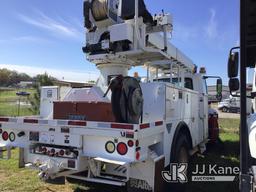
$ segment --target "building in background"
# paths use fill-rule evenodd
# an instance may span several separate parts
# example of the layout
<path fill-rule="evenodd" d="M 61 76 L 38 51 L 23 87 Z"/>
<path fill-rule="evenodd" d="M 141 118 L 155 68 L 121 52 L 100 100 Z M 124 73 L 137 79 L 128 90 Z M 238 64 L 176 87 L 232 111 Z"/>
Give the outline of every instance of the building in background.
<path fill-rule="evenodd" d="M 23 88 L 32 88 L 35 84 L 35 82 L 31 81 L 21 81 L 18 83 L 18 87 Z"/>
<path fill-rule="evenodd" d="M 55 82 L 54 80 L 54 85 L 61 87 L 65 87 L 78 88 L 87 87 L 91 87 L 95 85 L 95 82 L 92 81 L 88 82 L 84 82 L 68 81 L 60 80 L 56 80 Z"/>

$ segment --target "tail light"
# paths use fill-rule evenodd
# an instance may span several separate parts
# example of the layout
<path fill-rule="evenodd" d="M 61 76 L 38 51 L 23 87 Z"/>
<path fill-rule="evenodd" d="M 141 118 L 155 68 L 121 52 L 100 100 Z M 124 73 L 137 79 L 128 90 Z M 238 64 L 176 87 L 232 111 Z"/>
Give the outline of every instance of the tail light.
<path fill-rule="evenodd" d="M 133 140 L 129 140 L 128 143 L 127 143 L 129 147 L 133 147 L 134 145 L 134 141 Z"/>
<path fill-rule="evenodd" d="M 2 139 L 5 141 L 7 141 L 9 137 L 9 136 L 8 132 L 4 131 L 2 134 Z"/>
<path fill-rule="evenodd" d="M 117 152 L 121 155 L 126 155 L 128 151 L 128 148 L 126 144 L 122 142 L 118 144 L 117 147 Z"/>
<path fill-rule="evenodd" d="M 60 150 L 59 153 L 60 156 L 64 156 L 65 153 L 64 150 Z"/>

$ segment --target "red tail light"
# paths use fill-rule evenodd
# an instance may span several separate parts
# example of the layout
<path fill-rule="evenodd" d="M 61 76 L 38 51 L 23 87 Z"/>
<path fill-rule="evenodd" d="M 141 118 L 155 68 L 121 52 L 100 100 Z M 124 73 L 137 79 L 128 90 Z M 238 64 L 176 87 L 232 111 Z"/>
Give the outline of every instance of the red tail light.
<path fill-rule="evenodd" d="M 129 140 L 128 143 L 127 143 L 129 147 L 133 147 L 134 145 L 134 141 L 133 140 Z"/>
<path fill-rule="evenodd" d="M 5 141 L 7 141 L 9 137 L 9 136 L 8 132 L 4 131 L 2 134 L 2 139 Z"/>
<path fill-rule="evenodd" d="M 117 147 L 117 152 L 121 155 L 126 155 L 128 151 L 128 148 L 126 144 L 122 142 L 118 144 Z"/>
<path fill-rule="evenodd" d="M 136 160 L 139 160 L 140 158 L 140 152 L 136 152 Z"/>
<path fill-rule="evenodd" d="M 63 156 L 65 154 L 64 150 L 60 150 L 59 153 L 60 156 Z"/>

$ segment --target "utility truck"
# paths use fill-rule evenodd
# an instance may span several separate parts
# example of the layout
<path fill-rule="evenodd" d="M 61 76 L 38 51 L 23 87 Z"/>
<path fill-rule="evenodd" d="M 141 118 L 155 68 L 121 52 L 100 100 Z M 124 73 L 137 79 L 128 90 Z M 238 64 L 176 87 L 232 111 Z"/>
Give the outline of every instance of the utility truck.
<path fill-rule="evenodd" d="M 12 147 L 20 147 L 20 166 L 39 169 L 39 178 L 45 181 L 52 181 L 58 178 L 64 177 L 71 182 L 79 181 L 95 184 L 105 184 L 122 187 L 126 186 L 128 191 L 162 191 L 163 183 L 162 172 L 172 163 L 187 163 L 190 155 L 199 152 L 204 152 L 209 138 L 209 132 L 218 130 L 217 123 L 217 115 L 211 112 L 210 130 L 208 126 L 208 99 L 206 79 L 204 67 L 197 73 L 197 67 L 189 58 L 171 43 L 168 38 L 168 33 L 172 32 L 173 24 L 171 15 L 163 13 L 151 16 L 142 0 L 131 1 L 117 0 L 84 0 L 84 10 L 86 34 L 86 43 L 83 49 L 87 60 L 95 64 L 101 73 L 96 85 L 90 88 L 75 88 L 68 90 L 63 90 L 57 87 L 42 87 L 41 95 L 40 118 L 28 117 L 0 117 L 0 147 L 8 152 L 7 158 L 10 157 Z M 129 77 L 128 72 L 133 66 L 144 66 L 147 76 L 144 82 L 140 82 L 139 78 Z M 217 78 L 218 98 L 221 100 L 222 80 Z"/>

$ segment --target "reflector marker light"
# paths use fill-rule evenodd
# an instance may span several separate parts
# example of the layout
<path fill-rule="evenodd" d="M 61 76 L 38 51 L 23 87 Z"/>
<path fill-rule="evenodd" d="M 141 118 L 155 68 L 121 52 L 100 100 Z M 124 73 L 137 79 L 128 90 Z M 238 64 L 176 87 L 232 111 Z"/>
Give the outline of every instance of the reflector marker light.
<path fill-rule="evenodd" d="M 0 118 L 0 121 L 3 122 L 8 122 L 9 120 L 9 118 Z"/>
<path fill-rule="evenodd" d="M 87 124 L 87 122 L 85 121 L 68 121 L 68 125 L 75 126 L 86 126 Z"/>
<path fill-rule="evenodd" d="M 129 140 L 127 143 L 129 147 L 133 147 L 134 145 L 134 141 L 133 140 Z"/>
<path fill-rule="evenodd" d="M 120 129 L 128 129 L 133 130 L 134 126 L 130 124 L 118 124 L 114 123 L 116 124 L 111 124 L 111 128 Z"/>
<path fill-rule="evenodd" d="M 159 122 L 155 122 L 155 126 L 159 126 L 163 125 L 163 121 L 157 121 Z"/>
<path fill-rule="evenodd" d="M 136 153 L 136 160 L 140 160 L 140 152 L 138 150 Z"/>
<path fill-rule="evenodd" d="M 23 122 L 26 123 L 34 124 L 38 124 L 38 119 L 24 119 Z"/>
<path fill-rule="evenodd" d="M 142 124 L 140 125 L 140 129 L 145 129 L 150 127 L 150 124 L 148 123 L 144 124 Z"/>
<path fill-rule="evenodd" d="M 14 142 L 16 137 L 14 133 L 12 131 L 9 135 L 9 140 L 12 142 Z"/>

